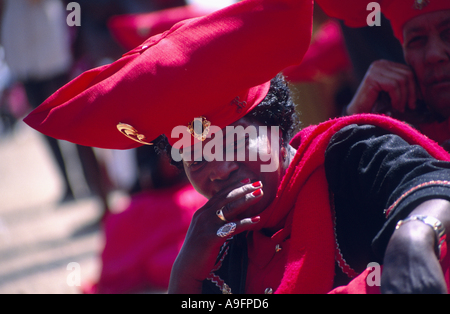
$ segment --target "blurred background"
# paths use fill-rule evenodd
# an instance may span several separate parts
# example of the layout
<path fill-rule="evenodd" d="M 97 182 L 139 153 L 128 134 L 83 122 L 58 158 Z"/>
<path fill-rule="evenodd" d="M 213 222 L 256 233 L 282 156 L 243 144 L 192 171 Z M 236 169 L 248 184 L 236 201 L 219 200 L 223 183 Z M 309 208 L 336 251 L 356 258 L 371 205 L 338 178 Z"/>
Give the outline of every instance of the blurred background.
<path fill-rule="evenodd" d="M 187 183 L 184 175 L 172 167 L 167 167 L 167 161 L 148 147 L 126 151 L 114 151 L 88 148 L 48 138 L 26 126 L 22 121 L 24 116 L 70 79 L 91 68 L 112 62 L 147 38 L 168 28 L 179 20 L 202 15 L 236 2 L 232 0 L 79 0 L 81 26 L 67 26 L 66 18 L 73 10 L 66 10 L 69 0 L 1 0 L 0 75 L 0 293 L 162 293 L 166 291 L 171 265 L 181 245 L 193 212 L 205 202 Z M 371 61 L 378 58 L 381 54 L 354 56 L 364 48 L 364 41 L 372 43 L 379 34 L 361 35 L 328 18 L 317 6 L 315 13 L 313 42 L 301 66 L 285 69 L 285 74 L 291 85 L 303 125 L 315 124 L 340 115 L 344 106 L 348 104 Z M 68 268 L 69 263 L 77 263 L 79 269 Z M 359 49 L 348 51 L 355 43 Z M 386 51 L 394 55 L 397 48 Z M 181 217 L 174 223 L 173 216 Z"/>

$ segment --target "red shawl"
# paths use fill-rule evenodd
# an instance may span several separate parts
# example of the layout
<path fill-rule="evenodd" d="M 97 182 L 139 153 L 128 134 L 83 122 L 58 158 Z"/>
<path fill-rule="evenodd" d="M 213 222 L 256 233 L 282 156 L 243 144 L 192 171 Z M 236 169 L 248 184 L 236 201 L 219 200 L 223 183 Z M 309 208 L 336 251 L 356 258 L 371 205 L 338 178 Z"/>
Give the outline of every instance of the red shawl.
<path fill-rule="evenodd" d="M 328 121 L 322 124 L 304 129 L 290 142 L 294 147 L 298 146 L 298 150 L 279 188 L 276 198 L 264 215 L 262 223 L 266 224 L 270 221 L 278 221 L 289 214 L 290 210 L 294 208 L 291 237 L 292 241 L 285 272 L 281 283 L 276 293 L 327 293 L 332 290 L 335 271 L 335 242 L 333 216 L 330 206 L 328 186 L 324 168 L 325 151 L 333 135 L 345 126 L 353 124 L 369 124 L 378 126 L 400 136 L 410 144 L 418 144 L 425 148 L 434 158 L 450 161 L 450 155 L 435 143 L 428 139 L 412 128 L 396 120 L 381 115 L 358 115 Z M 378 288 L 367 287 L 365 278 L 369 274 L 368 270 L 356 278 L 347 286 L 332 291 L 340 293 L 358 293 L 379 292 Z M 449 256 L 444 261 L 443 269 L 449 286 Z"/>
<path fill-rule="evenodd" d="M 418 127 L 419 130 L 428 137 L 439 143 L 442 146 L 445 142 L 450 140 L 450 118 L 445 121 L 440 123 L 439 122 L 435 122 L 427 124 L 420 124 Z"/>

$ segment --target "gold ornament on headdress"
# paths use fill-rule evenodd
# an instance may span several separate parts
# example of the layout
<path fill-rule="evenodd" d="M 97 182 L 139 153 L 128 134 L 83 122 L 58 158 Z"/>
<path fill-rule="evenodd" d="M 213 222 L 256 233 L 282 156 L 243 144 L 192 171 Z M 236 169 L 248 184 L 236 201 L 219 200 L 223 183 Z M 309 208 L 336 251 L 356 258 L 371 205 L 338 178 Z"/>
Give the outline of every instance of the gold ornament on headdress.
<path fill-rule="evenodd" d="M 427 6 L 430 2 L 430 0 L 415 0 L 414 4 L 414 8 L 418 10 L 421 10 Z"/>
<path fill-rule="evenodd" d="M 120 123 L 117 125 L 117 129 L 124 135 L 130 139 L 144 145 L 153 145 L 153 143 L 143 141 L 147 138 L 143 134 L 139 134 L 137 130 L 129 124 Z"/>
<path fill-rule="evenodd" d="M 211 122 L 206 119 L 205 117 L 201 116 L 202 117 L 196 118 L 188 125 L 188 130 L 193 137 L 199 140 L 204 141 L 207 137 L 210 131 Z M 200 123 L 201 121 L 202 133 L 200 133 L 196 132 L 195 126 L 197 125 L 198 128 L 198 126 L 199 121 Z"/>

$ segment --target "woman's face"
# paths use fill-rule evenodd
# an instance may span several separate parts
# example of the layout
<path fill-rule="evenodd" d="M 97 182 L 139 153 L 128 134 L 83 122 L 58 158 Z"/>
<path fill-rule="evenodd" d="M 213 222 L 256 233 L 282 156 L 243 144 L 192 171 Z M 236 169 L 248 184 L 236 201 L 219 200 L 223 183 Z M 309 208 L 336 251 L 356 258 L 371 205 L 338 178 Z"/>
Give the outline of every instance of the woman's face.
<path fill-rule="evenodd" d="M 406 62 L 413 68 L 421 92 L 425 102 L 429 106 L 445 118 L 450 118 L 450 10 L 442 10 L 421 15 L 414 18 L 407 22 L 403 27 L 404 35 L 404 42 L 403 49 Z"/>
<path fill-rule="evenodd" d="M 208 159 L 206 149 L 203 149 L 203 161 L 188 161 L 194 160 L 192 152 L 190 158 L 184 158 L 183 163 L 186 174 L 191 183 L 198 192 L 210 200 L 217 193 L 223 191 L 229 192 L 244 185 L 245 179 L 250 179 L 250 183 L 261 181 L 262 185 L 263 195 L 259 202 L 249 208 L 239 219 L 253 217 L 260 214 L 274 199 L 276 195 L 278 187 L 286 171 L 286 163 L 281 160 L 280 145 L 281 138 L 280 133 L 272 135 L 271 128 L 267 126 L 267 132 L 261 131 L 263 125 L 248 118 L 244 117 L 229 126 L 246 128 L 251 127 L 257 130 L 256 136 L 249 136 L 246 134 L 245 139 L 227 136 L 226 129 L 223 129 L 223 142 L 224 152 L 227 145 L 234 144 L 235 150 L 245 149 L 245 160 L 239 161 L 237 156 L 238 152 L 234 152 L 234 158 L 226 158 L 225 151 L 223 154 L 223 161 Z M 209 138 L 202 143 L 203 148 L 213 139 Z M 264 153 L 272 152 L 270 161 L 267 154 L 263 155 Z M 274 171 L 267 171 L 261 170 L 269 168 Z M 250 156 L 257 156 L 257 158 L 250 158 Z"/>

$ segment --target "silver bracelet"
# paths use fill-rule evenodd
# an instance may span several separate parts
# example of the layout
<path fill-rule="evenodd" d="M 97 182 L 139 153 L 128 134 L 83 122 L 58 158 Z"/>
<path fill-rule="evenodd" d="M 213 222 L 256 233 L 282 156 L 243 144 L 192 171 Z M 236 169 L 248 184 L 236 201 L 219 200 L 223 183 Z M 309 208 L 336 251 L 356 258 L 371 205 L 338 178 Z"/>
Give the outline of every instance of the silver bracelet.
<path fill-rule="evenodd" d="M 428 225 L 434 230 L 436 237 L 436 248 L 435 248 L 438 259 L 440 259 L 441 251 L 441 247 L 445 239 L 444 235 L 445 237 L 446 230 L 442 223 L 436 218 L 430 216 L 420 215 L 417 215 L 406 218 L 405 220 L 400 220 L 397 224 L 395 229 L 397 230 L 398 229 L 403 225 L 408 222 L 413 221 L 420 221 Z"/>

